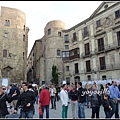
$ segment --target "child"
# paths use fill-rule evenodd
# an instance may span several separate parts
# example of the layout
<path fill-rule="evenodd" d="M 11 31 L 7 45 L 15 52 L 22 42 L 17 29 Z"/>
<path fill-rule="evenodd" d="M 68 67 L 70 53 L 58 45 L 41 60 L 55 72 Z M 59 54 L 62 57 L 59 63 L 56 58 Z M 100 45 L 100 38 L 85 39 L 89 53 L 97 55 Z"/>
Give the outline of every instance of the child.
<path fill-rule="evenodd" d="M 112 108 L 111 107 L 111 100 L 109 99 L 109 95 L 108 94 L 104 94 L 103 104 L 104 110 L 106 117 L 106 118 L 110 118 L 110 113 Z"/>

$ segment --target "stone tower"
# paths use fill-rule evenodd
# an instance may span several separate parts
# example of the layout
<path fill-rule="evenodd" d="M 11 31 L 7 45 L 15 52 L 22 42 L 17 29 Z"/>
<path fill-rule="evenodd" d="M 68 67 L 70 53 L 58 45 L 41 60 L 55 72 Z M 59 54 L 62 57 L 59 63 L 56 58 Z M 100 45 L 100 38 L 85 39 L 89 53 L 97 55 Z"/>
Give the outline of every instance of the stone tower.
<path fill-rule="evenodd" d="M 17 9 L 13 8 L 3 7 L 2 5 L 0 12 L 0 49 L 0 55 L 1 73 L 2 73 L 1 77 L 5 78 L 9 78 L 12 84 L 12 82 L 20 83 L 22 81 L 26 81 L 26 74 L 27 60 L 28 42 L 28 36 L 29 28 L 26 27 L 26 14 L 21 11 Z"/>
<path fill-rule="evenodd" d="M 66 29 L 65 28 L 65 24 L 62 21 L 58 20 L 55 20 L 48 22 L 46 26 L 45 25 L 44 34 L 44 41 L 43 39 L 44 47 L 44 59 L 45 57 L 44 66 L 45 79 L 46 83 L 50 84 L 49 83 L 52 78 L 52 66 L 55 65 L 57 66 L 59 72 L 62 72 L 63 70 L 62 56 L 62 52 L 61 51 L 63 48 L 63 41 L 62 30 Z"/>

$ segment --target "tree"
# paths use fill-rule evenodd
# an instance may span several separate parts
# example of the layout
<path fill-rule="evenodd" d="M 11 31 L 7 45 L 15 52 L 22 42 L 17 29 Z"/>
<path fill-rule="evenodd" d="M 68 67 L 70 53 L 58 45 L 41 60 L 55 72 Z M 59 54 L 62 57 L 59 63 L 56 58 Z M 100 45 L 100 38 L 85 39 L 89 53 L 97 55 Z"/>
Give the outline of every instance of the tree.
<path fill-rule="evenodd" d="M 58 81 L 59 77 L 61 74 L 62 73 L 58 72 L 57 66 L 53 65 L 52 68 L 52 79 L 51 80 L 52 84 L 58 84 Z"/>

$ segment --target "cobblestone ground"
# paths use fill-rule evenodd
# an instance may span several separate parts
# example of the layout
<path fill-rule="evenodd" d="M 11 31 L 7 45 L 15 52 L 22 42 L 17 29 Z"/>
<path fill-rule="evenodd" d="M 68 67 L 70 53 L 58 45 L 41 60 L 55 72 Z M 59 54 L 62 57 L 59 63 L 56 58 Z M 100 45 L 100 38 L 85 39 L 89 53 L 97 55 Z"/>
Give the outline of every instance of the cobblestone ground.
<path fill-rule="evenodd" d="M 61 118 L 62 116 L 62 112 L 61 114 L 62 109 L 61 105 L 61 101 L 57 101 L 56 104 L 57 108 L 55 111 L 54 109 L 50 109 L 50 113 L 48 114 L 50 114 L 50 118 Z M 91 108 L 87 108 L 85 105 L 85 114 L 86 118 L 91 118 L 91 114 L 92 112 Z M 39 112 L 38 111 L 39 109 L 39 105 L 35 104 L 35 113 L 34 118 L 38 118 L 39 116 Z M 104 111 L 102 105 L 100 108 L 100 118 L 105 118 L 105 116 Z M 71 104 L 69 104 L 68 111 L 68 118 L 72 118 L 72 115 Z M 46 113 L 44 110 L 44 119 L 46 117 Z M 51 108 L 51 104 L 50 107 Z M 114 116 L 113 117 L 114 119 Z"/>

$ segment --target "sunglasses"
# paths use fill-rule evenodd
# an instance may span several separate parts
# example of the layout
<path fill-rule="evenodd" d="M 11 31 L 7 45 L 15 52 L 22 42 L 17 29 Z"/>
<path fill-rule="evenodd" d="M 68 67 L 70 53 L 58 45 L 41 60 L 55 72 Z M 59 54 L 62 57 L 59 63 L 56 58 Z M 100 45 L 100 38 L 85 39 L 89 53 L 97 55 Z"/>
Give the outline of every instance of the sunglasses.
<path fill-rule="evenodd" d="M 2 88 L 2 90 L 6 90 L 6 88 Z"/>

